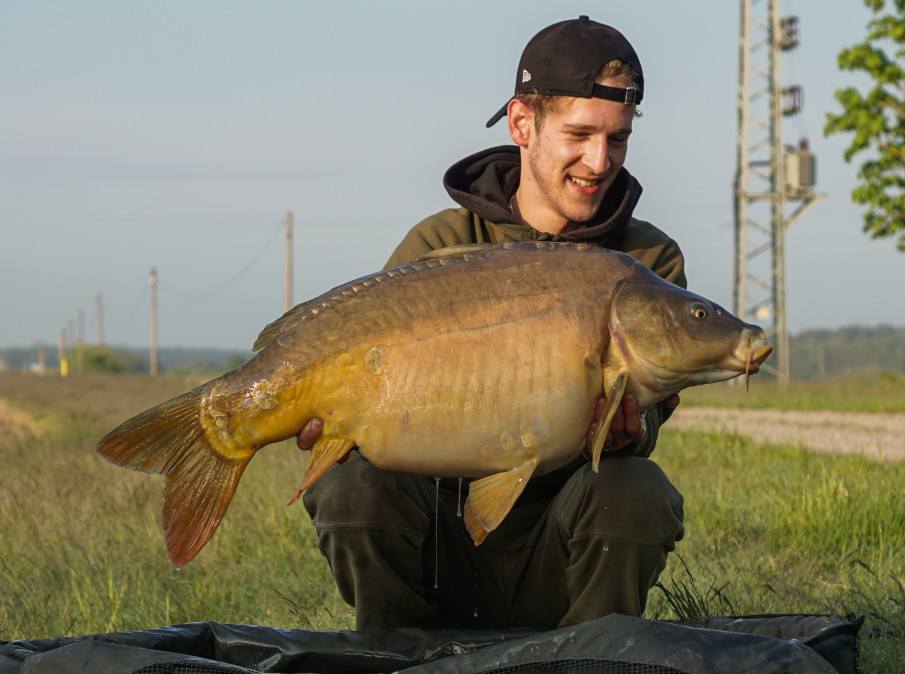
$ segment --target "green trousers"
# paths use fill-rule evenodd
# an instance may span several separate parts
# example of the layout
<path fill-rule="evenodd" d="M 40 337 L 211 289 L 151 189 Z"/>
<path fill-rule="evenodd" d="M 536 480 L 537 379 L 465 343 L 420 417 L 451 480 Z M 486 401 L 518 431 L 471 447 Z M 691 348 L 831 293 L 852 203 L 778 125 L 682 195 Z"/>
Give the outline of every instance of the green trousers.
<path fill-rule="evenodd" d="M 320 549 L 327 559 L 342 597 L 356 609 L 356 629 L 407 627 L 525 627 L 546 628 L 574 624 L 612 613 L 641 616 L 649 591 L 665 567 L 667 555 L 683 535 L 683 498 L 659 467 L 650 460 L 631 456 L 605 456 L 596 475 L 585 461 L 532 480 L 504 522 L 476 548 L 459 514 L 467 486 L 460 491 L 457 479 L 434 479 L 379 470 L 353 452 L 347 463 L 335 466 L 306 492 L 303 500 L 318 534 Z"/>

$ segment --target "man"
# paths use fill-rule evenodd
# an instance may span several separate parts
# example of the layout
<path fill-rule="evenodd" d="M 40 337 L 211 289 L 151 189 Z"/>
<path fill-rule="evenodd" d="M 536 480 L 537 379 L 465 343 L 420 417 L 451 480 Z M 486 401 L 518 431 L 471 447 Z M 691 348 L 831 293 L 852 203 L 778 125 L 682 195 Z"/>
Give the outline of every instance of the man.
<path fill-rule="evenodd" d="M 661 423 L 678 403 L 677 395 L 640 415 L 636 399 L 627 395 L 612 423 L 599 473 L 595 474 L 584 456 L 564 468 L 532 479 L 506 519 L 478 548 L 472 542 L 459 515 L 462 483 L 378 470 L 353 451 L 348 461 L 333 468 L 306 492 L 304 501 L 343 598 L 356 608 L 356 628 L 555 626 L 572 624 L 615 612 L 641 616 L 649 590 L 665 566 L 666 557 L 683 534 L 682 498 L 650 456 Z M 636 110 L 644 95 L 641 65 L 631 45 L 617 30 L 582 17 L 545 28 L 527 44 L 519 65 L 514 96 L 486 125 L 490 126 L 506 116 L 514 146 L 493 148 L 464 159 L 448 169 L 443 183 L 460 208 L 443 211 L 415 225 L 391 256 L 387 267 L 410 262 L 428 251 L 462 243 L 518 241 L 564 241 L 585 242 L 627 252 L 667 280 L 685 286 L 683 258 L 676 243 L 652 225 L 630 217 L 642 191 L 640 185 L 623 167 Z M 309 450 L 322 425 L 315 419 L 298 436 L 298 447 Z"/>

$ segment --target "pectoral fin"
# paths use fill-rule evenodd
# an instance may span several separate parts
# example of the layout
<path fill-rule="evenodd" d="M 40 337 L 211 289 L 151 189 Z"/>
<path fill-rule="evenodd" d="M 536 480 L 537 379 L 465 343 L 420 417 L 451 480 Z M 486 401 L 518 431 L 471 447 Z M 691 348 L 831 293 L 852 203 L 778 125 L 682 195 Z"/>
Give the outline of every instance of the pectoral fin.
<path fill-rule="evenodd" d="M 598 472 L 599 463 L 607 433 L 613 417 L 621 402 L 627 383 L 627 374 L 623 372 L 616 377 L 610 390 L 605 391 L 606 401 L 606 406 L 598 421 L 594 431 L 594 443 L 592 449 L 592 467 L 595 473 Z"/>
<path fill-rule="evenodd" d="M 301 485 L 295 495 L 287 505 L 294 503 L 303 492 L 321 477 L 337 462 L 351 450 L 355 445 L 354 441 L 342 438 L 327 438 L 320 436 L 314 443 L 308 465 Z"/>
<path fill-rule="evenodd" d="M 482 542 L 489 532 L 494 530 L 506 516 L 523 490 L 537 466 L 537 459 L 532 458 L 516 468 L 482 478 L 471 483 L 468 497 L 465 504 L 464 517 L 466 527 L 477 546 Z"/>

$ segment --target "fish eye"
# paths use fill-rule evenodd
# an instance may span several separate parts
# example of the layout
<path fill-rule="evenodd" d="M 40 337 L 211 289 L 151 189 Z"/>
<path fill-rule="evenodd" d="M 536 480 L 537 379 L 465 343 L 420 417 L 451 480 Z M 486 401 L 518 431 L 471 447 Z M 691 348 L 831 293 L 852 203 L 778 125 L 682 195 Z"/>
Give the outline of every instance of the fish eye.
<path fill-rule="evenodd" d="M 707 310 L 701 305 L 697 305 L 692 308 L 692 314 L 695 318 L 700 319 L 705 319 L 708 314 Z"/>

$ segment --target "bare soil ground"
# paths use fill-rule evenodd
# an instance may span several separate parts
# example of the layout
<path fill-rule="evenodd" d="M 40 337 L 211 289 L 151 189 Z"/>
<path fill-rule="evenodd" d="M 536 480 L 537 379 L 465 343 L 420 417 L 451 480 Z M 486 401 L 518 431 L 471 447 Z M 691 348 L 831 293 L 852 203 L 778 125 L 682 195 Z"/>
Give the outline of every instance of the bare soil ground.
<path fill-rule="evenodd" d="M 905 414 L 895 414 L 757 409 L 746 410 L 680 406 L 668 423 L 669 427 L 684 430 L 701 430 L 734 433 L 751 438 L 765 444 L 797 444 L 823 453 L 857 454 L 872 459 L 890 461 L 905 461 Z"/>

